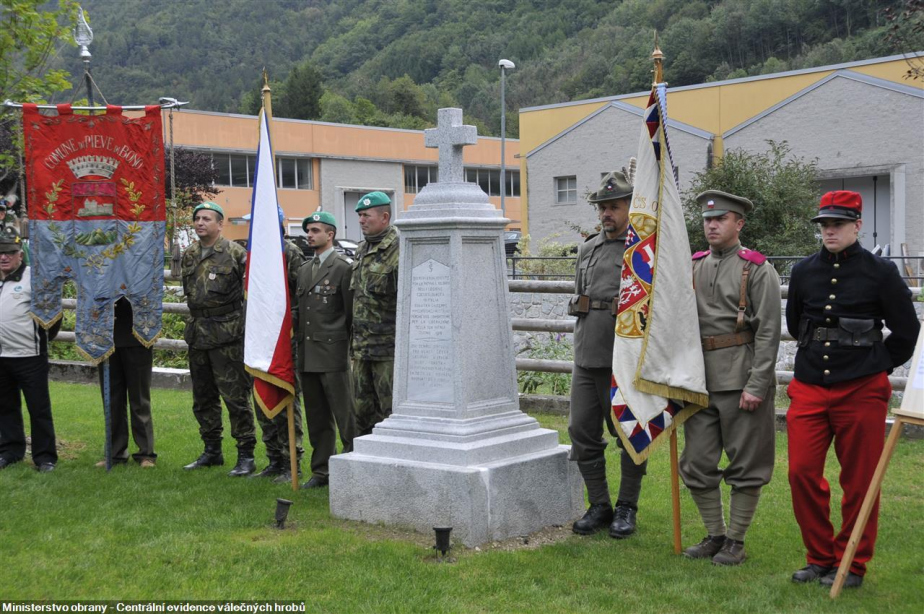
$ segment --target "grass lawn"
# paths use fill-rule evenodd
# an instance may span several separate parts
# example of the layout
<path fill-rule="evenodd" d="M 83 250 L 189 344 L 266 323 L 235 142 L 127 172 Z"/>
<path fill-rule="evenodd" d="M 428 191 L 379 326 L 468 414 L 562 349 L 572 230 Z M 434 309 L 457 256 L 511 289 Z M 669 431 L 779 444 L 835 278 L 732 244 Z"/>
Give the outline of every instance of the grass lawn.
<path fill-rule="evenodd" d="M 309 611 L 340 612 L 921 612 L 924 589 L 924 441 L 900 441 L 885 482 L 877 553 L 863 587 L 832 602 L 823 588 L 791 584 L 789 574 L 804 565 L 803 546 L 792 514 L 786 474 L 785 435 L 778 436 L 776 474 L 763 499 L 747 541 L 749 560 L 739 568 L 715 568 L 707 561 L 689 561 L 672 554 L 668 452 L 664 448 L 652 459 L 640 502 L 639 534 L 621 542 L 605 536 L 578 537 L 565 527 L 533 537 L 527 545 L 516 539 L 475 549 L 456 546 L 451 563 L 437 562 L 431 549 L 433 536 L 331 518 L 326 489 L 299 492 L 262 480 L 227 478 L 229 466 L 187 473 L 180 468 L 202 451 L 188 393 L 155 390 L 154 417 L 159 457 L 156 469 L 142 470 L 134 464 L 115 467 L 109 475 L 92 465 L 102 457 L 103 424 L 97 387 L 53 383 L 51 393 L 62 458 L 55 473 L 38 475 L 27 461 L 0 472 L 0 600 L 84 599 L 105 600 L 217 599 L 304 599 Z M 705 534 L 689 496 L 682 490 L 684 545 L 698 542 Z M 276 496 L 294 498 L 288 529 L 279 531 L 271 527 Z M 539 420 L 567 440 L 565 418 L 540 415 Z M 613 489 L 619 481 L 615 445 L 607 450 Z M 836 503 L 840 496 L 833 456 L 828 469 Z M 231 464 L 235 458 L 232 439 L 225 437 L 225 457 Z"/>

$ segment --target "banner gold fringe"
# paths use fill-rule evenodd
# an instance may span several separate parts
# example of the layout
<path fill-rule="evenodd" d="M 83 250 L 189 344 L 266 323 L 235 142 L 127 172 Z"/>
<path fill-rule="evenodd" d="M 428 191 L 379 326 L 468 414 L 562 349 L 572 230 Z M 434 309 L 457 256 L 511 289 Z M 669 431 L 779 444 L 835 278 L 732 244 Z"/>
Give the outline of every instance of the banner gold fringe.
<path fill-rule="evenodd" d="M 675 415 L 671 424 L 668 428 L 664 429 L 660 435 L 651 442 L 640 454 L 636 452 L 632 443 L 617 422 L 617 431 L 620 439 L 624 445 L 624 448 L 630 456 L 637 466 L 646 461 L 654 450 L 658 449 L 664 444 L 669 442 L 671 433 L 691 416 L 705 407 L 704 406 L 692 405 L 684 408 Z"/>
<path fill-rule="evenodd" d="M 268 419 L 274 419 L 289 403 L 293 402 L 295 390 L 293 385 L 263 371 L 245 365 L 246 371 L 256 378 L 272 384 L 285 390 L 288 394 L 283 400 L 274 407 L 267 407 L 259 395 L 255 394 L 253 395 L 258 405 Z"/>
<path fill-rule="evenodd" d="M 153 347 L 156 342 L 163 335 L 163 330 L 159 331 L 156 336 L 149 341 L 142 338 L 133 327 L 132 333 L 136 340 L 138 340 L 144 347 L 149 349 Z"/>
<path fill-rule="evenodd" d="M 54 318 L 47 322 L 44 321 L 33 313 L 31 311 L 29 314 L 32 319 L 40 326 L 44 329 L 48 330 L 63 318 L 63 309 L 58 312 L 58 313 Z"/>
<path fill-rule="evenodd" d="M 681 400 L 704 407 L 708 405 L 709 394 L 699 393 L 682 388 L 667 385 L 640 379 L 636 379 L 633 384 L 637 390 L 645 393 L 662 397 L 673 400 Z"/>

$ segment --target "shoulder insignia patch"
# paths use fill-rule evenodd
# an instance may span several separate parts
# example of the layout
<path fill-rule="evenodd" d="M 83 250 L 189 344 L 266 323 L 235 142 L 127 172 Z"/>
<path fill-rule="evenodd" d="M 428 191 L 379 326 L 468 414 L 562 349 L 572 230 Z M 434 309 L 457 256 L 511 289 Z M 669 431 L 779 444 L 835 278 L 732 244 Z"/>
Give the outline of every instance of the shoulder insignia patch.
<path fill-rule="evenodd" d="M 757 265 L 762 265 L 768 258 L 761 253 L 754 250 L 745 249 L 741 249 L 738 253 L 737 251 L 738 256 L 743 259 L 751 262 Z"/>
<path fill-rule="evenodd" d="M 692 259 L 694 260 L 698 260 L 703 258 L 707 256 L 710 252 L 709 250 L 707 250 L 703 251 L 697 252 L 692 255 Z"/>

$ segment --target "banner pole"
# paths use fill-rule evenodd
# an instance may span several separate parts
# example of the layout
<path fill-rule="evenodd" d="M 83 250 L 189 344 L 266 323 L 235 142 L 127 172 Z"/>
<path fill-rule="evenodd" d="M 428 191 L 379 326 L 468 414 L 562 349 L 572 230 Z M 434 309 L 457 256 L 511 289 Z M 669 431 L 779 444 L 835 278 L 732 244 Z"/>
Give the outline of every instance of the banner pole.
<path fill-rule="evenodd" d="M 106 472 L 111 471 L 112 465 L 112 431 L 111 408 L 110 371 L 110 363 L 108 357 L 103 363 L 102 367 L 103 371 L 103 389 L 104 411 L 105 435 L 105 454 Z"/>
<path fill-rule="evenodd" d="M 299 491 L 298 476 L 298 460 L 296 451 L 295 432 L 294 409 L 294 400 L 289 402 L 287 409 L 290 460 L 290 472 L 292 479 L 292 491 Z"/>
<path fill-rule="evenodd" d="M 670 440 L 671 482 L 674 552 L 679 555 L 682 551 L 680 509 L 679 475 L 678 462 L 678 448 L 676 426 L 671 433 Z"/>

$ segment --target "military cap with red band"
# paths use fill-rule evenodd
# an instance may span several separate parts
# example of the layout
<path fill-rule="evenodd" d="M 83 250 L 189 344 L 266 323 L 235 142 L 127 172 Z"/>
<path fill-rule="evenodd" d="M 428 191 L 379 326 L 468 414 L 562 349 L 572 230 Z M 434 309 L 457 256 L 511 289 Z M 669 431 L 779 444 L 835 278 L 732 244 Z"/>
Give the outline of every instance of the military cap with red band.
<path fill-rule="evenodd" d="M 812 219 L 812 222 L 819 222 L 825 219 L 839 219 L 851 221 L 856 221 L 861 218 L 862 208 L 862 199 L 860 194 L 855 192 L 843 190 L 828 192 L 821 197 L 819 208 L 819 214 Z"/>

